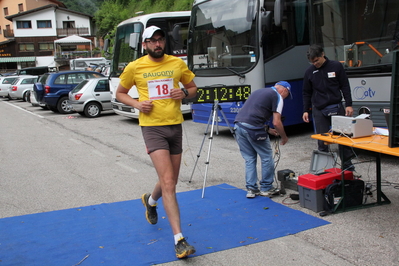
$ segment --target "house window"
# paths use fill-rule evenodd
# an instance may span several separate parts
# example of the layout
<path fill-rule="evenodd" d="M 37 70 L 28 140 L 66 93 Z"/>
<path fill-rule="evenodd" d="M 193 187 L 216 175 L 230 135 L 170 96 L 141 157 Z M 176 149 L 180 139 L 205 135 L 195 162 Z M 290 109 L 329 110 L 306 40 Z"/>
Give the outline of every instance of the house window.
<path fill-rule="evenodd" d="M 19 46 L 19 51 L 23 52 L 24 51 L 34 51 L 34 44 L 32 43 L 20 43 Z"/>
<path fill-rule="evenodd" d="M 52 28 L 51 20 L 38 20 L 37 23 L 37 28 Z"/>
<path fill-rule="evenodd" d="M 54 43 L 39 43 L 39 50 L 54 50 Z"/>
<path fill-rule="evenodd" d="M 17 21 L 17 28 L 20 29 L 27 29 L 32 28 L 31 21 Z"/>
<path fill-rule="evenodd" d="M 18 6 L 19 12 L 23 12 L 24 11 L 22 2 L 21 4 L 18 4 Z"/>
<path fill-rule="evenodd" d="M 4 15 L 7 16 L 9 15 L 8 8 L 9 7 L 6 7 L 2 10 L 4 10 Z"/>
<path fill-rule="evenodd" d="M 63 27 L 64 29 L 75 28 L 75 22 L 73 21 L 63 21 Z"/>

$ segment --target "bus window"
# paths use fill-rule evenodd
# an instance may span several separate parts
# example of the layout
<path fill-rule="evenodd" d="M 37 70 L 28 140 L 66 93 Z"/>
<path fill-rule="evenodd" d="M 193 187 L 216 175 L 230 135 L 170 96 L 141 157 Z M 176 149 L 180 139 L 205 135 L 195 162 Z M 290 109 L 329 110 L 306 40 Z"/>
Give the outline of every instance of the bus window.
<path fill-rule="evenodd" d="M 264 29 L 262 41 L 264 56 L 265 61 L 296 45 L 309 45 L 309 30 L 307 16 L 307 10 L 308 6 L 306 1 L 294 1 L 290 3 L 288 1 L 285 6 L 281 6 L 282 10 L 281 25 L 276 25 L 273 21 L 271 27 Z M 266 11 L 271 11 L 275 12 L 275 0 L 266 0 L 265 5 Z"/>

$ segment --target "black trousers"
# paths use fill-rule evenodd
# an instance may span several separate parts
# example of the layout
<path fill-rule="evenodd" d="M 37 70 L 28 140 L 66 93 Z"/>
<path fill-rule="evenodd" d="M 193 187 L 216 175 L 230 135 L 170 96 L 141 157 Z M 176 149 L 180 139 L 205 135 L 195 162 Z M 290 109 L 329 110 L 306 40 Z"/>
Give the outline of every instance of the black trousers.
<path fill-rule="evenodd" d="M 314 127 L 317 134 L 326 133 L 330 131 L 331 127 L 331 116 L 325 116 L 321 111 L 314 107 L 313 107 L 312 111 Z M 344 170 L 354 171 L 355 169 L 354 165 L 352 164 L 351 160 L 355 155 L 351 147 L 340 145 L 338 145 L 339 151 L 340 156 L 343 148 L 343 158 L 340 158 L 343 165 Z M 324 144 L 324 141 L 318 140 L 318 151 L 329 152 L 329 146 Z M 345 109 L 341 103 L 338 114 L 341 115 L 345 115 Z"/>

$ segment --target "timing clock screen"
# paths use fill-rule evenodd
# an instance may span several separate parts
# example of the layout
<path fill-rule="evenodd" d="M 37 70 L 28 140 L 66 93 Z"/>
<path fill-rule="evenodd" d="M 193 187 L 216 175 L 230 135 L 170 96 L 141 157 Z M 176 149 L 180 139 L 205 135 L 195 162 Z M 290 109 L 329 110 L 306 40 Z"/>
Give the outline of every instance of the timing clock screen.
<path fill-rule="evenodd" d="M 200 87 L 197 89 L 197 93 L 196 97 L 189 100 L 190 102 L 197 103 L 214 103 L 215 101 L 222 102 L 227 102 L 244 101 L 248 98 L 251 93 L 251 89 L 250 85 L 234 85 L 230 86 L 214 86 Z"/>

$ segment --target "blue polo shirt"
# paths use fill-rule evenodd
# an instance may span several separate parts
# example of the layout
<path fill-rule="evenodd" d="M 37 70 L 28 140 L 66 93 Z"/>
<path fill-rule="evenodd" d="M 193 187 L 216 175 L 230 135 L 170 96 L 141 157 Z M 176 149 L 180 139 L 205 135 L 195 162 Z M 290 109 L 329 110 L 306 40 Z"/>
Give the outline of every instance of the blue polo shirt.
<path fill-rule="evenodd" d="M 266 87 L 252 92 L 237 115 L 236 114 L 235 122 L 247 123 L 253 126 L 257 127 L 261 127 L 265 125 L 270 119 L 273 115 L 274 112 L 282 113 L 283 107 L 283 100 L 281 96 L 274 87 Z"/>

